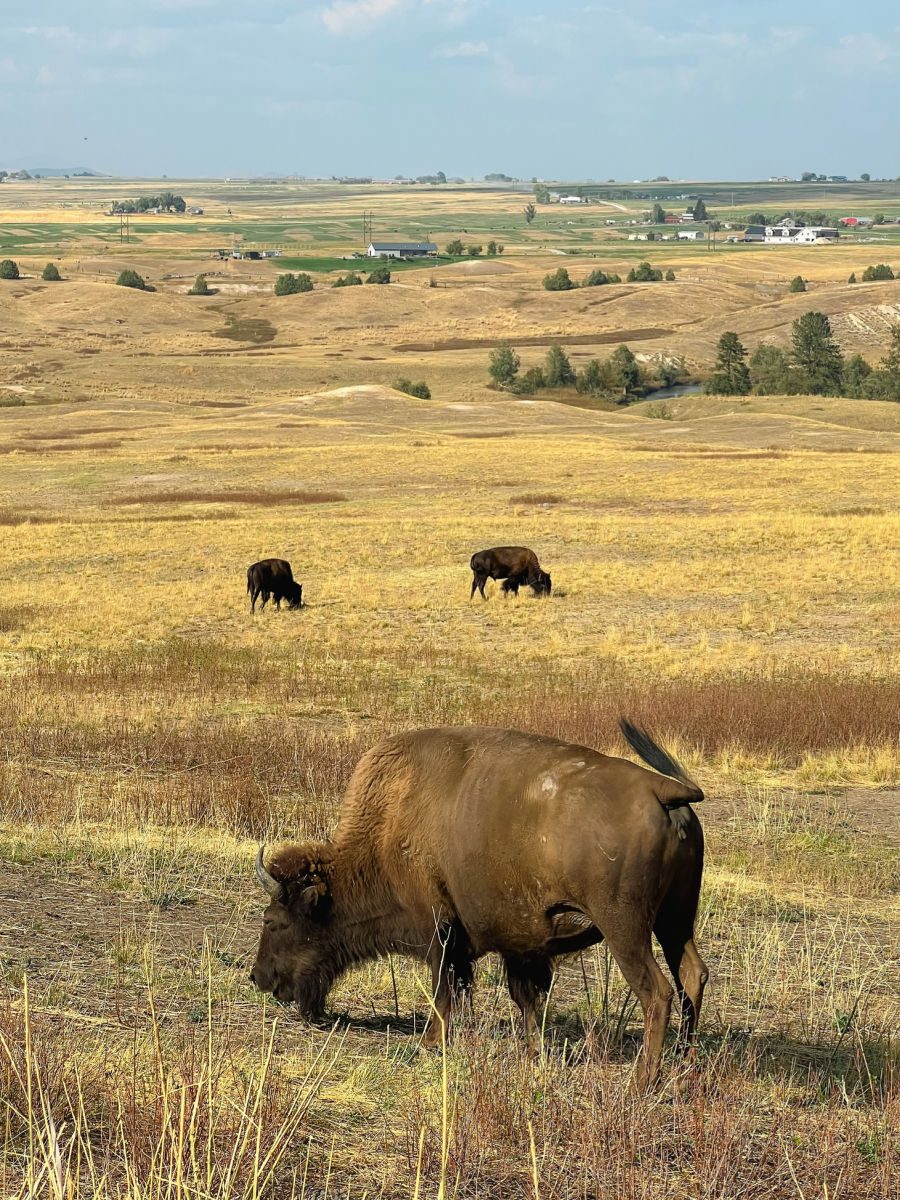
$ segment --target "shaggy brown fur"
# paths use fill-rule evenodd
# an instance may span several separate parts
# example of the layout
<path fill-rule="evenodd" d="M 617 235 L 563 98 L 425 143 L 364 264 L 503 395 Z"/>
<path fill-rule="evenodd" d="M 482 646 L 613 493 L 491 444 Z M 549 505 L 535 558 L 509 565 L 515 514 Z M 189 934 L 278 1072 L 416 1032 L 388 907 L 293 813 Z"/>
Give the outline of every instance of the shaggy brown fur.
<path fill-rule="evenodd" d="M 708 974 L 692 940 L 704 858 L 701 826 L 689 805 L 703 796 L 672 758 L 643 733 L 623 721 L 623 733 L 642 756 L 667 775 L 579 746 L 520 732 L 478 728 L 446 728 L 404 733 L 385 738 L 360 760 L 349 786 L 332 841 L 280 847 L 258 866 L 259 879 L 271 895 L 252 978 L 259 988 L 298 1004 L 309 1017 L 321 1017 L 330 987 L 348 966 L 392 951 L 426 959 L 433 974 L 435 1013 L 425 1037 L 429 1044 L 439 1041 L 456 995 L 471 984 L 473 961 L 491 951 L 503 956 L 512 997 L 522 1010 L 529 1045 L 537 1035 L 536 1009 L 549 987 L 553 956 L 578 951 L 604 938 L 644 1009 L 645 1031 L 640 1077 L 644 1084 L 656 1078 L 674 990 L 651 953 L 651 932 L 656 934 L 676 983 L 682 1005 L 681 1045 L 691 1042 Z"/>
<path fill-rule="evenodd" d="M 470 567 L 473 572 L 470 601 L 477 589 L 485 600 L 485 586 L 488 578 L 504 579 L 503 592 L 517 594 L 519 587 L 527 584 L 537 596 L 549 596 L 552 589 L 551 576 L 541 568 L 535 553 L 527 547 L 496 547 L 478 552 L 470 559 Z"/>

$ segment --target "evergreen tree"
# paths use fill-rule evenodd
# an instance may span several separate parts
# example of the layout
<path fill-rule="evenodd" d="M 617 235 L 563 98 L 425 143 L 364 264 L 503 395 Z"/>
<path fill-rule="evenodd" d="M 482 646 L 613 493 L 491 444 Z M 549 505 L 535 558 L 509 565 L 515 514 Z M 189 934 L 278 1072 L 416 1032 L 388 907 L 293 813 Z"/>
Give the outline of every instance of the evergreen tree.
<path fill-rule="evenodd" d="M 630 270 L 627 277 L 627 282 L 646 282 L 661 281 L 663 277 L 662 271 L 653 268 L 649 262 L 640 262 L 637 267 Z"/>
<path fill-rule="evenodd" d="M 576 382 L 576 375 L 567 356 L 559 344 L 555 343 L 550 346 L 546 356 L 543 374 L 547 387 L 559 387 L 570 386 Z"/>
<path fill-rule="evenodd" d="M 192 287 L 189 291 L 188 295 L 200 295 L 205 296 L 210 294 L 210 290 L 205 275 L 201 274 L 197 277 Z"/>
<path fill-rule="evenodd" d="M 666 211 L 659 202 L 654 204 L 651 215 L 652 224 L 664 224 L 666 216 Z"/>
<path fill-rule="evenodd" d="M 536 214 L 536 209 L 534 203 L 529 203 L 523 208 L 523 212 L 527 224 L 531 224 L 535 218 Z"/>
<path fill-rule="evenodd" d="M 605 285 L 611 282 L 610 276 L 604 271 L 600 269 L 594 269 L 589 274 L 582 282 L 582 287 L 593 287 Z"/>
<path fill-rule="evenodd" d="M 597 359 L 591 359 L 576 378 L 576 387 L 578 392 L 582 394 L 597 395 L 609 390 L 609 373 L 604 371 L 603 367 Z"/>
<path fill-rule="evenodd" d="M 751 389 L 751 381 L 750 372 L 746 363 L 747 351 L 735 332 L 725 332 L 719 340 L 717 358 L 713 374 L 707 382 L 705 390 L 710 394 L 747 395 Z"/>
<path fill-rule="evenodd" d="M 888 351 L 880 363 L 877 373 L 879 378 L 881 398 L 888 399 L 894 401 L 900 401 L 900 324 L 893 324 L 891 331 L 891 339 Z"/>
<path fill-rule="evenodd" d="M 496 256 L 498 252 L 497 247 L 497 242 L 493 240 L 489 240 L 487 244 L 487 256 Z"/>
<path fill-rule="evenodd" d="M 505 343 L 499 346 L 490 353 L 489 362 L 489 373 L 494 383 L 501 388 L 507 388 L 514 380 L 519 370 L 520 362 L 519 357 L 512 347 Z"/>
<path fill-rule="evenodd" d="M 517 394 L 531 395 L 546 386 L 543 370 L 538 366 L 532 366 L 527 370 L 515 381 L 514 388 Z"/>
<path fill-rule="evenodd" d="M 362 286 L 362 280 L 360 275 L 354 272 L 349 272 L 345 275 L 339 276 L 334 282 L 332 286 L 337 288 L 341 287 L 356 286 Z M 432 279 L 432 286 L 437 286 L 436 282 Z"/>
<path fill-rule="evenodd" d="M 665 277 L 666 281 L 675 281 L 676 277 L 674 272 L 670 267 L 666 272 Z"/>
<path fill-rule="evenodd" d="M 817 312 L 808 312 L 792 324 L 792 356 L 798 372 L 798 387 L 809 394 L 818 395 L 839 395 L 841 388 L 841 374 L 843 366 L 843 356 L 831 333 L 830 323 L 824 314 Z"/>
<path fill-rule="evenodd" d="M 848 279 L 848 284 L 853 284 L 857 283 L 857 278 L 855 272 L 852 272 Z"/>
<path fill-rule="evenodd" d="M 803 277 L 798 275 L 792 279 L 789 288 L 789 293 L 803 293 L 807 291 L 807 284 Z"/>
<path fill-rule="evenodd" d="M 0 262 L 0 279 L 9 280 L 15 280 L 19 278 L 19 269 L 15 261 L 10 259 L 5 259 Z"/>
<path fill-rule="evenodd" d="M 693 210 L 693 216 L 695 221 L 700 222 L 704 222 L 709 219 L 707 210 L 704 202 L 702 199 L 698 199 L 695 204 Z"/>
<path fill-rule="evenodd" d="M 761 395 L 779 395 L 788 394 L 793 390 L 788 359 L 786 354 L 781 348 L 765 343 L 760 343 L 750 358 L 751 382 L 755 393 Z"/>
<path fill-rule="evenodd" d="M 42 272 L 41 278 L 45 281 L 53 281 L 51 282 L 61 281 L 61 276 L 56 264 L 51 262 L 46 264 Z"/>
<path fill-rule="evenodd" d="M 391 283 L 391 271 L 387 266 L 381 265 L 369 271 L 366 282 L 368 284 L 378 284 L 382 285 Z"/>
<path fill-rule="evenodd" d="M 867 395 L 867 383 L 874 369 L 858 353 L 845 360 L 842 372 L 841 385 L 841 395 L 852 398 L 861 398 Z"/>
<path fill-rule="evenodd" d="M 641 371 L 634 354 L 626 345 L 620 345 L 613 353 L 609 360 L 614 386 L 622 390 L 623 394 L 626 398 L 641 386 Z"/>

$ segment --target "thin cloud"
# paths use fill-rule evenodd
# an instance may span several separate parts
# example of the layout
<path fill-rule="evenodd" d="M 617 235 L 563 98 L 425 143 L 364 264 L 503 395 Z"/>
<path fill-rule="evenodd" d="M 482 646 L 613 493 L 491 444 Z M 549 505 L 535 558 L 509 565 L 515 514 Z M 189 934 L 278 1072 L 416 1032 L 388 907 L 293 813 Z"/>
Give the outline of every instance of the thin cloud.
<path fill-rule="evenodd" d="M 322 21 L 331 33 L 338 35 L 359 33 L 365 31 L 406 6 L 405 0 L 337 0 L 321 13 Z"/>
<path fill-rule="evenodd" d="M 436 57 L 448 59 L 487 57 L 491 54 L 487 43 L 483 41 L 476 42 L 464 41 L 455 46 L 447 47 L 435 53 Z"/>

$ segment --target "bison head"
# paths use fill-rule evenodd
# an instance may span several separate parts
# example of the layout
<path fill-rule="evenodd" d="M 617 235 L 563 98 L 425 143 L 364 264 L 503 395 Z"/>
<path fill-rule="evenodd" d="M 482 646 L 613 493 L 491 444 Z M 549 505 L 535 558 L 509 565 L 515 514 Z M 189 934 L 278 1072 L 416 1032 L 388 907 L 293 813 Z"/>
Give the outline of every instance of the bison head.
<path fill-rule="evenodd" d="M 552 588 L 552 582 L 550 574 L 542 570 L 538 570 L 531 584 L 534 594 L 538 596 L 550 596 Z"/>
<path fill-rule="evenodd" d="M 329 921 L 332 905 L 330 882 L 333 860 L 329 846 L 320 842 L 301 845 L 289 845 L 275 852 L 268 866 L 261 846 L 256 861 L 257 879 L 271 900 L 263 915 L 263 927 L 251 979 L 259 990 L 273 994 L 278 1000 L 296 1003 L 306 1018 L 316 1020 L 322 1017 L 326 996 L 337 973 L 335 958 L 329 947 Z"/>
<path fill-rule="evenodd" d="M 302 584 L 293 581 L 290 585 L 288 595 L 288 608 L 293 609 L 302 607 Z"/>

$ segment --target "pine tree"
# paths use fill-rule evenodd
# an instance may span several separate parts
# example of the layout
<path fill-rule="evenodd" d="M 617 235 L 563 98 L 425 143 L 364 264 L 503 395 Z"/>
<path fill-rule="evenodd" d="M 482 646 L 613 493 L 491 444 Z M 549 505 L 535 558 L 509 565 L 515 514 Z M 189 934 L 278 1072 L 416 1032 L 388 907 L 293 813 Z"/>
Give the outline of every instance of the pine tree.
<path fill-rule="evenodd" d="M 787 355 L 781 348 L 765 343 L 760 343 L 751 357 L 750 362 L 751 381 L 755 393 L 761 395 L 777 395 L 790 394 L 794 389 Z"/>
<path fill-rule="evenodd" d="M 841 390 L 841 376 L 843 365 L 843 354 L 832 336 L 830 323 L 825 315 L 819 312 L 808 312 L 792 324 L 792 356 L 799 375 L 798 385 L 810 395 L 839 395 Z"/>
<path fill-rule="evenodd" d="M 880 386 L 879 391 L 883 398 L 895 401 L 900 401 L 900 324 L 894 324 L 891 329 L 891 340 L 888 351 L 879 365 L 878 373 Z"/>
<path fill-rule="evenodd" d="M 704 202 L 702 199 L 698 199 L 693 209 L 693 216 L 695 221 L 700 222 L 704 222 L 709 219 L 707 210 Z"/>
<path fill-rule="evenodd" d="M 512 347 L 504 343 L 499 346 L 490 353 L 489 362 L 489 373 L 494 383 L 502 388 L 507 387 L 515 380 L 520 364 L 520 359 Z"/>
<path fill-rule="evenodd" d="M 789 288 L 789 293 L 803 293 L 807 291 L 807 282 L 799 275 L 792 279 Z"/>
<path fill-rule="evenodd" d="M 576 382 L 576 376 L 569 359 L 559 344 L 555 343 L 550 346 L 545 359 L 544 376 L 546 387 L 559 387 L 570 386 Z"/>
<path fill-rule="evenodd" d="M 192 287 L 189 291 L 188 295 L 198 295 L 205 296 L 210 294 L 210 290 L 205 276 L 200 273 L 197 277 Z"/>
<path fill-rule="evenodd" d="M 621 388 L 625 398 L 641 386 L 641 371 L 634 354 L 626 345 L 620 345 L 613 353 L 609 360 L 616 387 Z"/>
<path fill-rule="evenodd" d="M 41 276 L 42 280 L 54 282 L 61 281 L 61 275 L 55 263 L 49 262 L 44 268 Z"/>
<path fill-rule="evenodd" d="M 854 284 L 857 282 L 857 278 L 855 272 L 852 272 L 848 279 L 848 284 Z"/>
<path fill-rule="evenodd" d="M 740 395 L 748 395 L 751 389 L 750 372 L 746 364 L 747 351 L 735 332 L 725 332 L 719 340 L 717 349 L 718 353 L 713 374 L 707 382 L 706 391 L 711 394 Z"/>

